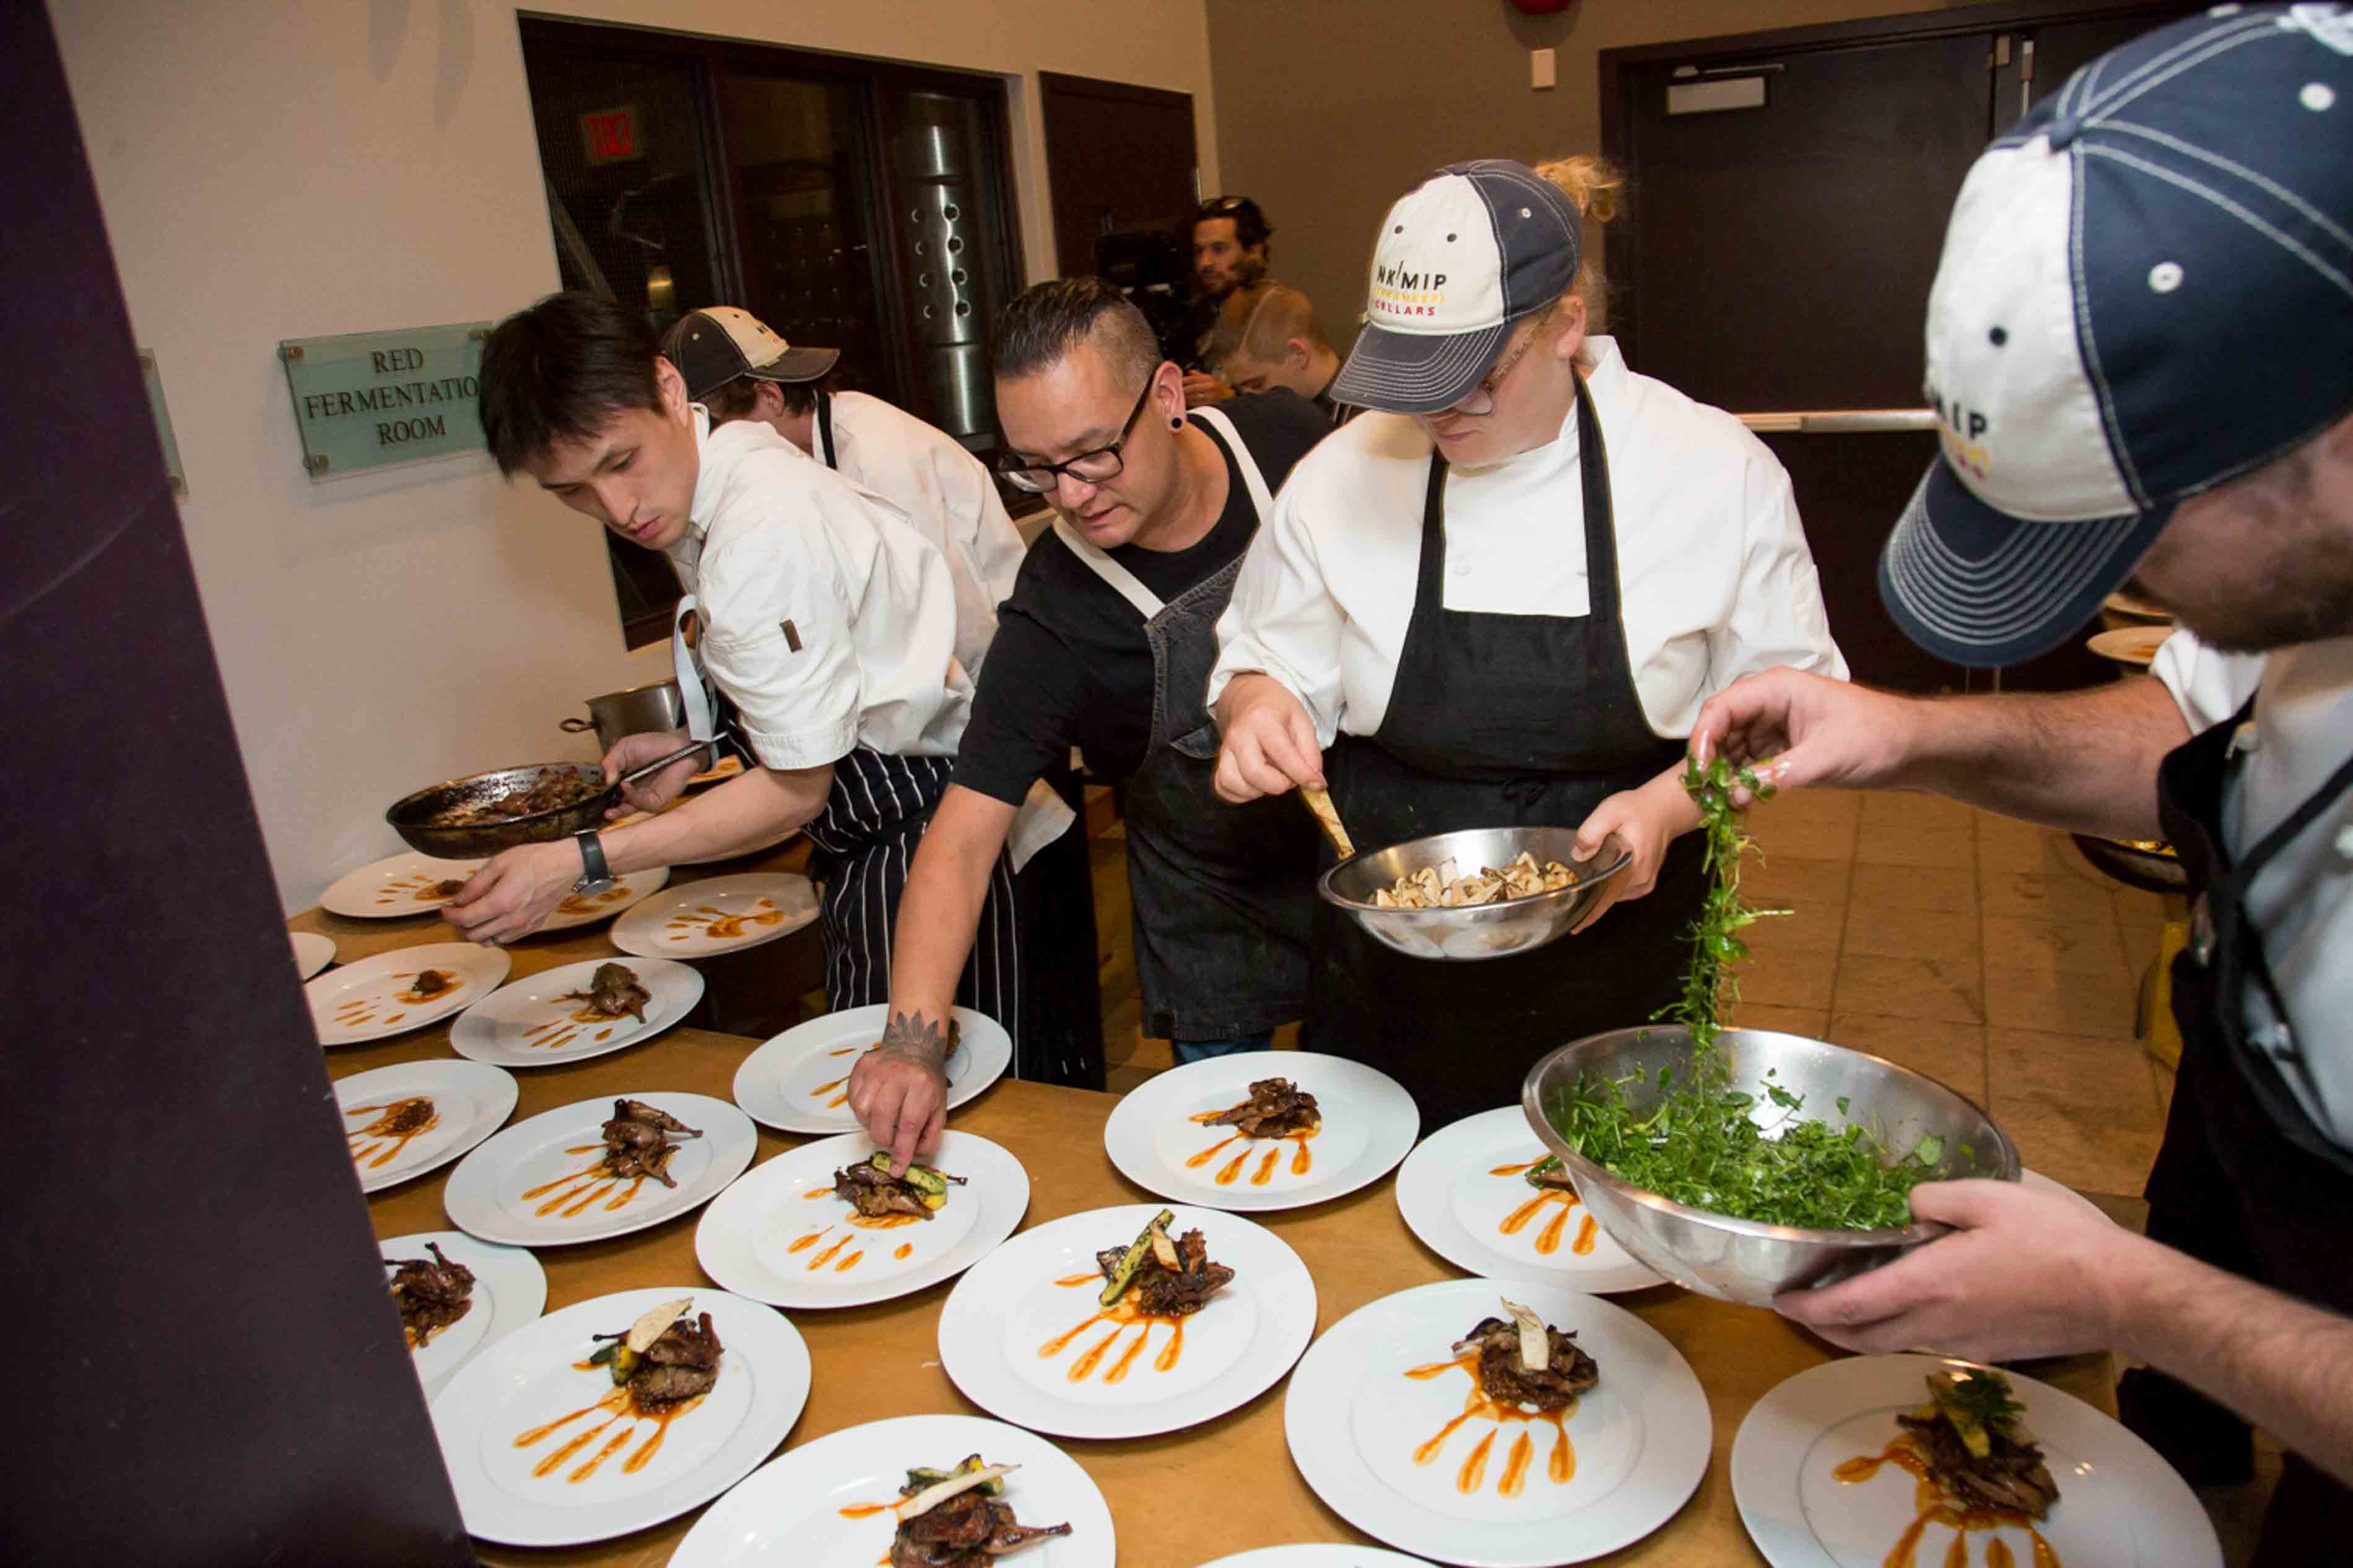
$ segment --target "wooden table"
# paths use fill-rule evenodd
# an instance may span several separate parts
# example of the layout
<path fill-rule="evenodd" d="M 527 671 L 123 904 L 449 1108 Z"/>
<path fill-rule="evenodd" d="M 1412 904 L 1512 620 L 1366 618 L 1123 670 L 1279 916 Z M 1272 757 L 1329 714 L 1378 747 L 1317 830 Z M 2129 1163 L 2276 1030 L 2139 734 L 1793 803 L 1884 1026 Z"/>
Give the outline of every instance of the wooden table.
<path fill-rule="evenodd" d="M 1116 1521 L 1124 1568 L 1187 1568 L 1230 1552 L 1293 1542 L 1373 1542 L 1322 1504 L 1292 1466 L 1282 1428 L 1283 1383 L 1221 1418 L 1171 1436 L 1124 1441 L 1060 1443 L 1102 1489 Z M 1730 1444 L 1749 1406 L 1784 1379 L 1840 1354 L 1771 1312 L 1735 1307 L 1667 1287 L 1614 1298 L 1660 1331 L 1693 1365 L 1709 1399 L 1715 1435 L 1710 1466 L 1690 1502 L 1661 1530 L 1604 1563 L 1715 1566 L 1762 1562 L 1739 1521 L 1727 1478 Z M 813 1357 L 812 1394 L 785 1447 L 879 1418 L 922 1413 L 987 1414 L 964 1398 L 940 1368 L 935 1327 L 952 1280 L 885 1304 L 790 1315 Z M 955 1112 L 953 1126 L 997 1142 L 1022 1160 L 1033 1185 L 1025 1227 L 1081 1211 L 1155 1198 L 1120 1177 L 1103 1152 L 1103 1130 L 1116 1096 L 1006 1080 Z M 1319 1332 L 1366 1303 L 1409 1287 L 1463 1276 L 1411 1237 L 1386 1179 L 1352 1195 L 1311 1208 L 1250 1215 L 1278 1235 L 1304 1260 L 1316 1285 Z M 649 1044 L 576 1065 L 520 1072 L 515 1121 L 576 1101 L 656 1089 L 730 1098 L 734 1070 L 758 1042 L 746 1037 L 679 1027 Z M 537 1250 L 548 1278 L 548 1311 L 612 1291 L 677 1283 L 711 1287 L 693 1256 L 695 1214 L 609 1242 Z M 569 1563 L 660 1568 L 700 1510 L 664 1525 L 593 1546 L 541 1552 L 477 1544 L 493 1564 Z M 440 1196 L 449 1167 L 371 1197 L 371 1215 L 379 1237 L 448 1228 Z M 446 1026 L 330 1054 L 332 1076 L 450 1054 Z M 2037 1364 L 2032 1373 L 2105 1411 L 2114 1411 L 2110 1358 L 2088 1355 Z M 516 974 L 610 952 L 599 925 L 516 948 Z M 444 927 L 404 921 L 402 931 L 364 933 L 341 957 L 443 939 Z M 289 924 L 338 936 L 363 925 L 310 912 Z M 754 1163 L 805 1141 L 762 1130 Z"/>

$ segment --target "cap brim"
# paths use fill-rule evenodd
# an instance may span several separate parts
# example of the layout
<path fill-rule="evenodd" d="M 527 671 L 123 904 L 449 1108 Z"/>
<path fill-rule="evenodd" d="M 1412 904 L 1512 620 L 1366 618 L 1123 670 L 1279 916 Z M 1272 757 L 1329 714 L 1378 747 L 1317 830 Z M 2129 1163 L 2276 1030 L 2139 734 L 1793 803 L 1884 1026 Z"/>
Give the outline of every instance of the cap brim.
<path fill-rule="evenodd" d="M 2105 598 L 2121 585 L 2170 518 L 2171 508 L 2094 521 L 2055 522 L 2018 520 L 1980 501 L 1940 457 L 1933 462 L 1883 552 L 1878 575 L 1881 598 L 1905 636 L 1930 653 L 1968 668 L 1993 668 L 2021 664 L 2051 650 L 2092 619 Z"/>
<path fill-rule="evenodd" d="M 1345 363 L 1326 392 L 1335 402 L 1407 415 L 1434 413 L 1459 402 L 1475 387 L 1501 352 L 1513 326 L 1507 321 L 1492 328 L 1449 335 L 1404 334 L 1370 325 L 1364 327 Z"/>
<path fill-rule="evenodd" d="M 828 348 L 795 347 L 768 363 L 749 369 L 744 374 L 754 378 L 781 383 L 799 383 L 818 379 L 831 370 L 839 357 L 839 350 Z"/>

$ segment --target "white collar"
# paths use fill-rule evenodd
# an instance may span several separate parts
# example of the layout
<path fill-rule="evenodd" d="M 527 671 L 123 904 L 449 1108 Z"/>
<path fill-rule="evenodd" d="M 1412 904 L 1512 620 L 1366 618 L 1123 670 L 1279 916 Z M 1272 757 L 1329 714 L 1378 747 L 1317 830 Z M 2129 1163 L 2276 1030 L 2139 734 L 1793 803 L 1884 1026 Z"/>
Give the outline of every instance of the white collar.
<path fill-rule="evenodd" d="M 735 462 L 744 455 L 773 441 L 799 454 L 765 425 L 748 419 L 731 420 L 713 428 L 707 406 L 700 403 L 690 404 L 698 454 L 698 477 L 691 504 L 687 534 L 700 543 L 706 535 Z"/>

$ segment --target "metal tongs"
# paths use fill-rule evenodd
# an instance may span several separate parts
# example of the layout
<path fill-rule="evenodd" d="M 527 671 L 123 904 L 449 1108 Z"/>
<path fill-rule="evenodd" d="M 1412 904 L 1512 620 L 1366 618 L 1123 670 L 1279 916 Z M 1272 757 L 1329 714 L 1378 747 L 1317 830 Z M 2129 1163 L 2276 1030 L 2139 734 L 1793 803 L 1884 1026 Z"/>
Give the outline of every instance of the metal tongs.
<path fill-rule="evenodd" d="M 658 773 L 697 752 L 707 748 L 712 750 L 714 766 L 717 760 L 717 743 L 712 740 L 697 740 L 669 754 L 621 774 L 608 784 L 606 794 L 609 801 L 619 802 L 624 786 Z"/>

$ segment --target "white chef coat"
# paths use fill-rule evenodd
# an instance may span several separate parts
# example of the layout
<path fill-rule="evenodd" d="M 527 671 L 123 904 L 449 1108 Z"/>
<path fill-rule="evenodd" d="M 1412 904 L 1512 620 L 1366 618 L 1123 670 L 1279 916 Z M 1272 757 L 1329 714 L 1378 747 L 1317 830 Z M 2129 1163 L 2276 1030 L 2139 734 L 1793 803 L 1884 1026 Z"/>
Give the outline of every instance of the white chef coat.
<path fill-rule="evenodd" d="M 955 595 L 947 559 L 894 509 L 812 461 L 765 423 L 737 419 L 712 430 L 702 405 L 692 407 L 701 465 L 685 535 L 668 551 L 688 593 L 696 595 L 705 626 L 699 653 L 712 680 L 736 706 L 745 739 L 763 765 L 793 770 L 834 763 L 860 744 L 889 755 L 953 756 L 969 715 L 973 686 L 955 657 Z"/>
<path fill-rule="evenodd" d="M 997 625 L 997 606 L 1011 593 L 1026 548 L 985 465 L 947 434 L 882 400 L 856 392 L 828 394 L 834 445 L 829 465 L 844 477 L 896 506 L 913 525 L 942 550 L 950 563 L 956 597 L 956 655 L 976 680 Z M 823 426 L 812 423 L 817 459 L 826 461 Z"/>
<path fill-rule="evenodd" d="M 2151 671 L 2169 688 L 2193 733 L 2230 721 L 2251 694 L 2255 700 L 2254 717 L 2235 742 L 2242 757 L 2222 796 L 2224 847 L 2235 864 L 2318 788 L 2353 751 L 2353 637 L 2297 645 L 2256 657 L 2221 654 L 2179 630 L 2158 648 Z M 2249 1039 L 2261 1044 L 2284 1024 L 2312 1072 L 2311 1089 L 2295 1073 L 2283 1073 L 2316 1125 L 2337 1144 L 2353 1148 L 2353 797 L 2341 797 L 2277 854 L 2254 880 L 2246 901 L 2289 1016 L 2280 1020 L 2261 989 L 2250 986 L 2244 1002 Z"/>
<path fill-rule="evenodd" d="M 1819 584 L 1784 469 L 1737 420 L 1627 368 L 1613 339 L 1594 337 L 1588 386 L 1608 452 L 1625 640 L 1644 716 L 1661 737 L 1686 737 L 1704 700 L 1744 676 L 1782 664 L 1844 679 L 1848 667 L 1830 634 Z M 1369 412 L 1336 430 L 1296 465 L 1247 556 L 1219 631 L 1221 652 L 1208 689 L 1212 704 L 1236 672 L 1262 669 L 1301 699 L 1326 747 L 1338 732 L 1373 735 L 1384 719 L 1415 602 L 1431 439 L 1410 416 Z M 1447 610 L 1578 617 L 1589 612 L 1577 416 L 1572 406 L 1552 443 L 1484 466 L 1451 468 L 1444 488 Z"/>

